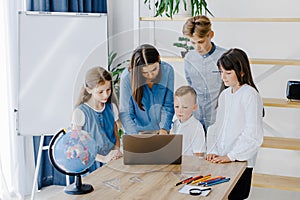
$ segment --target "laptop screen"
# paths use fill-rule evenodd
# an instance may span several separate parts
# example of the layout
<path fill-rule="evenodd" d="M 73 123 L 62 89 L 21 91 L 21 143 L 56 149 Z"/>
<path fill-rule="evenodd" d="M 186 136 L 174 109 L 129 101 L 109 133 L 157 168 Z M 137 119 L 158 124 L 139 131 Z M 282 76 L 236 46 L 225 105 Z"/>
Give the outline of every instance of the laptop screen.
<path fill-rule="evenodd" d="M 181 164 L 182 156 L 182 135 L 178 134 L 170 135 L 165 135 L 148 134 L 144 135 L 122 135 L 123 143 L 123 148 L 124 164 L 128 165 L 133 164 Z"/>

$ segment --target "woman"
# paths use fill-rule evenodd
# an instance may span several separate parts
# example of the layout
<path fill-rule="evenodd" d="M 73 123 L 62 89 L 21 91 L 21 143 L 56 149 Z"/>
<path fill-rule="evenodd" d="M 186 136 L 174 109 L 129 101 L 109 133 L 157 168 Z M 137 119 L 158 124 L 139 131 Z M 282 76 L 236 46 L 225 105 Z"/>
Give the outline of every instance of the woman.
<path fill-rule="evenodd" d="M 160 54 L 154 46 L 147 44 L 143 44 L 133 51 L 129 68 L 125 70 L 122 74 L 120 82 L 120 118 L 126 134 L 137 134 L 144 131 L 159 131 L 159 134 L 167 134 L 170 130 L 174 113 L 173 103 L 174 79 L 174 71 L 171 65 L 160 61 Z"/>

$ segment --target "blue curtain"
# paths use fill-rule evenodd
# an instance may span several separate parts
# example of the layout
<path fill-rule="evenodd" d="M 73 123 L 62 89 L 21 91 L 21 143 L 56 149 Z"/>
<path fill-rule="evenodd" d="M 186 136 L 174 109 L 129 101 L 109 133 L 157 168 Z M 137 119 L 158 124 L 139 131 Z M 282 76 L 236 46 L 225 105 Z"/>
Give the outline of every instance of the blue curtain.
<path fill-rule="evenodd" d="M 37 11 L 56 12 L 73 12 L 94 13 L 107 13 L 107 0 L 30 0 L 30 7 L 27 9 L 30 11 Z"/>
<path fill-rule="evenodd" d="M 56 12 L 65 12 L 100 13 L 107 13 L 107 0 L 28 0 L 30 1 L 27 8 L 28 11 L 35 11 Z M 55 169 L 51 164 L 48 157 L 48 152 L 43 151 L 41 160 L 41 164 L 39 173 L 38 178 L 38 188 L 40 189 L 45 186 L 54 185 L 66 185 L 66 180 L 65 175 L 62 174 Z M 35 136 L 33 139 L 34 141 L 35 161 L 37 158 L 37 154 L 39 146 L 40 137 Z M 48 145 L 52 137 L 46 136 L 44 141 L 44 145 Z M 70 183 L 74 182 L 74 177 L 70 177 Z"/>
<path fill-rule="evenodd" d="M 37 183 L 38 183 L 38 189 L 40 189 L 45 186 L 54 185 L 66 185 L 66 176 L 55 169 L 50 162 L 48 155 L 48 151 L 43 150 L 41 158 L 41 163 L 39 171 Z M 35 159 L 35 165 L 36 163 L 39 146 L 40 140 L 40 136 L 33 136 L 34 151 Z M 45 136 L 43 146 L 48 146 L 51 140 L 52 136 Z M 74 182 L 74 177 L 70 177 L 70 183 Z"/>

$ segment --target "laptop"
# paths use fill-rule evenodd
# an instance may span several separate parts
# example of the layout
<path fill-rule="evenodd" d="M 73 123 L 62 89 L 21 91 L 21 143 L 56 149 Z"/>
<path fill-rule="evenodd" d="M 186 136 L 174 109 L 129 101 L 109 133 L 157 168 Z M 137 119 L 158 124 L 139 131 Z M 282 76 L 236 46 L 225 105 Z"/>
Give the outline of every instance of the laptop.
<path fill-rule="evenodd" d="M 122 135 L 123 145 L 123 156 L 125 165 L 147 165 L 156 164 L 154 165 L 163 164 L 181 164 L 182 160 L 182 135 L 178 134 L 165 135 L 149 134 L 141 134 L 136 135 Z"/>

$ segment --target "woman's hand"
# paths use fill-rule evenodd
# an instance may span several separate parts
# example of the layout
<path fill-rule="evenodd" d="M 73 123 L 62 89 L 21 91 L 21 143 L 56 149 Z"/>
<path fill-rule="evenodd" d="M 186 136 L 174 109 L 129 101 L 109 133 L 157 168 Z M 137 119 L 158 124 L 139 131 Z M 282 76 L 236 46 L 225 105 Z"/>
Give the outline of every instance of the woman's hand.
<path fill-rule="evenodd" d="M 159 131 L 159 135 L 167 135 L 168 133 L 168 131 L 164 129 L 160 129 Z"/>

